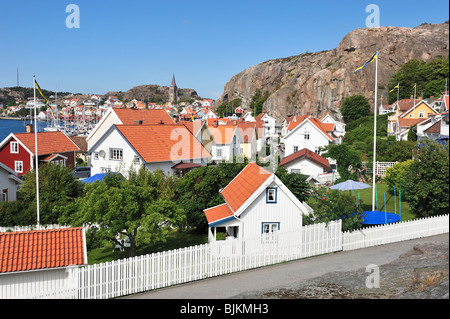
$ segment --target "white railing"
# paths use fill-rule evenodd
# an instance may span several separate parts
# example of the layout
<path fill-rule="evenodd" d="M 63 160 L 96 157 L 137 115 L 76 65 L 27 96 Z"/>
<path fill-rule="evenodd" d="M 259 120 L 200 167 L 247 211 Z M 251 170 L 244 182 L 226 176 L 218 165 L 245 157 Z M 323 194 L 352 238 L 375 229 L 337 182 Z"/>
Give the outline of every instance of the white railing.
<path fill-rule="evenodd" d="M 212 277 L 287 261 L 338 251 L 356 249 L 450 232 L 448 215 L 439 216 L 367 228 L 351 232 L 341 232 L 342 224 L 340 220 L 324 224 L 315 224 L 302 227 L 302 231 L 278 232 L 244 240 L 227 240 L 135 257 L 82 267 L 68 268 L 65 284 L 49 291 L 31 291 L 33 284 L 28 285 L 18 278 L 21 282 L 14 282 L 14 275 L 4 274 L 0 275 L 0 298 L 56 298 L 87 299 L 107 299 Z M 19 295 L 10 293 L 10 291 L 20 291 Z M 2 277 L 9 277 L 8 281 L 1 281 Z M 20 289 L 10 289 L 20 284 Z"/>
<path fill-rule="evenodd" d="M 449 232 L 449 215 L 438 216 L 425 218 L 408 221 L 399 222 L 391 224 L 369 227 L 354 231 L 343 233 L 343 251 L 362 248 L 407 240 L 441 234 Z"/>
<path fill-rule="evenodd" d="M 340 178 L 340 176 L 338 172 L 333 172 L 331 173 L 326 173 L 320 174 L 314 177 L 319 181 L 320 184 L 332 183 L 336 182 L 336 180 Z"/>
<path fill-rule="evenodd" d="M 376 162 L 375 165 L 375 174 L 378 176 L 385 176 L 386 170 L 388 168 L 392 167 L 399 162 Z M 373 171 L 373 163 L 363 162 L 362 161 L 362 166 L 366 171 L 366 173 L 371 174 Z"/>
<path fill-rule="evenodd" d="M 27 231 L 41 230 L 54 229 L 58 229 L 67 228 L 71 226 L 54 224 L 50 224 L 48 225 L 40 225 L 20 226 L 16 226 L 0 227 L 0 232 L 8 232 Z"/>

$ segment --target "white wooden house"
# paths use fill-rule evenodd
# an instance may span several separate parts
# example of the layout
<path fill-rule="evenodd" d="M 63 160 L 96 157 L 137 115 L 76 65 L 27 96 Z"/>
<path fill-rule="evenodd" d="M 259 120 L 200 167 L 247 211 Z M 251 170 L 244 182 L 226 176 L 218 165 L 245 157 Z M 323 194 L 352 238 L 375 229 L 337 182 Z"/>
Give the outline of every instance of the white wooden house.
<path fill-rule="evenodd" d="M 271 173 L 251 161 L 220 193 L 226 203 L 203 210 L 209 226 L 209 242 L 216 242 L 216 227 L 225 227 L 228 239 L 244 240 L 254 238 L 265 233 L 272 233 L 280 231 L 288 231 L 301 230 L 302 224 L 302 216 L 311 213 L 312 209 L 305 203 L 300 202 L 275 174 Z"/>
<path fill-rule="evenodd" d="M 215 122 L 211 125 L 208 125 L 207 129 L 207 133 L 203 134 L 203 144 L 212 156 L 211 160 L 220 162 L 233 160 L 233 156 L 238 156 L 243 154 L 243 149 L 241 148 L 241 144 L 243 141 L 240 131 L 236 125 L 220 125 Z"/>
<path fill-rule="evenodd" d="M 281 166 L 285 166 L 289 173 L 296 173 L 314 177 L 315 178 L 319 175 L 331 172 L 332 169 L 328 160 L 306 148 L 301 150 L 288 156 L 283 158 L 279 165 Z"/>
<path fill-rule="evenodd" d="M 311 118 L 307 118 L 296 126 L 284 137 L 285 151 L 285 156 L 288 156 L 299 151 L 304 148 L 306 148 L 316 153 L 320 154 L 320 148 L 335 143 L 335 139 L 327 133 L 325 129 L 321 126 L 321 122 L 315 119 Z"/>
<path fill-rule="evenodd" d="M 18 176 L 16 172 L 4 164 L 0 162 L 0 202 L 16 201 L 17 195 L 17 188 L 22 184 L 22 180 Z"/>
<path fill-rule="evenodd" d="M 152 172 L 158 169 L 162 170 L 165 174 L 170 175 L 176 173 L 176 165 L 183 163 L 193 163 L 201 165 L 206 165 L 211 156 L 210 154 L 193 135 L 189 129 L 182 124 L 151 124 L 147 125 L 113 125 L 97 142 L 94 146 L 89 149 L 87 153 L 91 158 L 91 175 L 110 172 L 119 172 L 126 177 L 130 169 L 138 170 L 142 164 Z"/>
<path fill-rule="evenodd" d="M 0 299 L 9 298 L 59 298 L 64 297 L 69 298 L 75 290 L 70 289 L 77 286 L 77 278 L 72 278 L 70 268 L 88 265 L 85 230 L 82 226 L 75 228 L 66 228 L 26 231 L 0 232 Z"/>

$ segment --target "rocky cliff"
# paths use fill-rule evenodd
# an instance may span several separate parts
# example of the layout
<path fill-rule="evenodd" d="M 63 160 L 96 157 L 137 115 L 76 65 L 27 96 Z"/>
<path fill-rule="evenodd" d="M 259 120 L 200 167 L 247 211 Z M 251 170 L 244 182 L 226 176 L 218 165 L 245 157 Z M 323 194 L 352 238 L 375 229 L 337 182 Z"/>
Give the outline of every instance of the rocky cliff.
<path fill-rule="evenodd" d="M 105 97 L 112 96 L 118 96 L 120 100 L 124 101 L 126 100 L 139 99 L 151 101 L 156 101 L 159 99 L 165 102 L 169 100 L 169 86 L 161 86 L 152 84 L 154 85 L 140 85 L 132 88 L 126 92 L 118 91 L 113 91 L 105 93 Z M 178 88 L 178 99 L 200 99 L 196 91 L 192 89 L 182 88 L 183 89 Z"/>
<path fill-rule="evenodd" d="M 235 76 L 225 85 L 223 95 L 213 104 L 216 108 L 221 104 L 237 98 L 242 99 L 243 107 L 248 107 L 254 92 L 258 87 L 262 92 L 267 91 L 271 94 L 262 107 L 280 120 L 288 115 L 309 113 L 315 116 L 323 115 L 329 113 L 337 119 L 341 119 L 340 107 L 344 98 L 357 94 L 361 94 L 367 97 L 373 109 L 375 80 L 375 63 L 371 64 L 362 71 L 354 74 L 351 71 L 363 65 L 374 53 L 378 48 L 378 103 L 386 94 L 391 76 L 398 70 L 401 65 L 412 59 L 428 61 L 439 55 L 447 56 L 449 52 L 449 23 L 439 24 L 424 24 L 415 28 L 395 27 L 362 28 L 352 31 L 343 38 L 338 47 L 332 50 L 313 53 L 306 53 L 295 56 L 270 60 L 248 68 Z"/>

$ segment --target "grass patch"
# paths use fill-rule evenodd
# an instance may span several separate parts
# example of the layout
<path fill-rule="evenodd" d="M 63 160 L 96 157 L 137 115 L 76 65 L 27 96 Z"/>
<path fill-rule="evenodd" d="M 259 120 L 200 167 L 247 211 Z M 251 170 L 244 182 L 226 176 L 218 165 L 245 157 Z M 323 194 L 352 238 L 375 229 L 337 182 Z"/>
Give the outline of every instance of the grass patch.
<path fill-rule="evenodd" d="M 394 195 L 389 193 L 387 185 L 383 182 L 376 184 L 377 189 L 378 209 L 380 211 L 385 211 L 384 198 L 384 193 L 386 197 L 386 212 L 393 213 L 397 213 L 397 215 L 400 215 L 400 206 L 399 202 L 398 191 L 395 199 Z M 366 211 L 372 210 L 372 193 L 373 191 L 372 186 L 370 188 L 359 190 L 354 190 L 355 197 L 357 197 L 359 192 L 363 209 Z M 412 214 L 411 209 L 408 203 L 402 199 L 401 204 L 401 220 L 404 221 L 410 220 L 418 218 Z"/>
<path fill-rule="evenodd" d="M 136 255 L 143 255 L 187 247 L 208 243 L 208 237 L 206 231 L 204 234 L 200 234 L 195 231 L 183 231 L 175 230 L 167 236 L 167 240 L 164 242 L 160 242 L 153 244 L 138 246 Z M 128 258 L 129 256 L 127 251 L 122 251 L 114 250 L 111 242 L 105 242 L 104 247 L 95 249 L 88 251 L 88 261 L 90 265 L 111 261 L 119 259 Z"/>

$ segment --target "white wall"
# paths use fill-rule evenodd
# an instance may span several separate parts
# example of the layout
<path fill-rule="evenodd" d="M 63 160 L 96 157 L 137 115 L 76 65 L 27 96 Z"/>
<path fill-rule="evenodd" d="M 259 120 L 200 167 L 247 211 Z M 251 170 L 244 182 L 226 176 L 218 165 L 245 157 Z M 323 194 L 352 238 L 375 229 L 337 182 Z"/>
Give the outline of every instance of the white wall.
<path fill-rule="evenodd" d="M 297 229 L 301 230 L 302 224 L 302 213 L 286 194 L 274 182 L 268 187 L 277 187 L 277 203 L 266 203 L 266 191 L 264 190 L 247 208 L 240 216 L 241 221 L 239 233 L 241 238 L 250 238 L 261 235 L 263 222 L 279 222 L 280 226 L 279 230 L 281 231 Z"/>
<path fill-rule="evenodd" d="M 285 147 L 285 156 L 288 156 L 294 153 L 294 146 L 298 146 L 298 151 L 304 148 L 306 148 L 314 152 L 320 147 L 329 145 L 329 140 L 325 137 L 323 133 L 318 130 L 315 126 L 308 121 L 306 121 L 295 129 L 284 139 Z M 310 136 L 309 140 L 305 140 L 304 135 L 304 131 L 309 131 Z"/>
<path fill-rule="evenodd" d="M 10 178 L 9 177 L 10 173 L 1 167 L 0 168 L 0 202 L 2 199 L 2 191 L 7 188 L 8 196 L 8 201 L 15 201 L 16 199 L 16 195 L 17 191 L 16 190 L 16 186 L 17 182 Z"/>
<path fill-rule="evenodd" d="M 142 163 L 134 164 L 134 159 L 136 154 L 129 144 L 127 142 L 119 133 L 115 128 L 92 150 L 91 159 L 91 175 L 102 173 L 102 168 L 109 168 L 113 172 L 119 172 L 126 176 L 128 171 L 131 165 L 137 171 Z M 123 150 L 123 161 L 110 160 L 110 148 L 115 148 Z M 105 156 L 103 158 L 99 155 L 98 159 L 96 160 L 93 153 L 96 152 L 100 152 L 101 149 L 105 152 Z"/>
<path fill-rule="evenodd" d="M 304 159 L 299 160 L 290 165 L 285 166 L 290 174 L 293 170 L 300 170 L 300 172 L 299 173 L 307 175 L 311 175 L 316 176 L 324 173 L 323 167 L 309 160 L 304 158 Z"/>
<path fill-rule="evenodd" d="M 61 290 L 68 290 L 71 288 L 76 288 L 76 283 L 65 268 L 57 268 L 59 269 L 54 269 L 34 271 L 30 271 L 11 273 L 6 273 L 0 274 L 0 299 L 9 298 L 13 299 L 16 298 L 33 298 L 41 296 L 46 292 L 49 294 L 44 298 L 52 298 L 52 294 L 58 293 Z"/>

